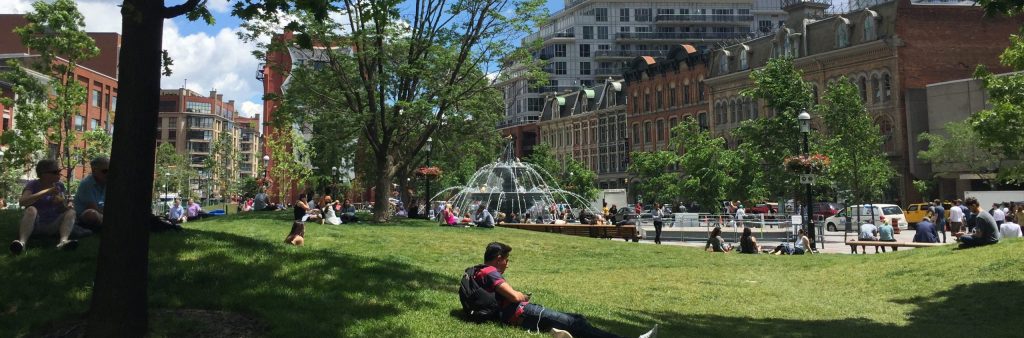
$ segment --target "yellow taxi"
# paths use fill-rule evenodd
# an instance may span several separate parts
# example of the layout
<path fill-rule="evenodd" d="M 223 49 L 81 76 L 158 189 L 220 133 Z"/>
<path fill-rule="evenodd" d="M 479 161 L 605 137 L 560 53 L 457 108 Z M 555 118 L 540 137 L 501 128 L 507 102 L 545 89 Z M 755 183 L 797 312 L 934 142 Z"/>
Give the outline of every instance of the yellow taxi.
<path fill-rule="evenodd" d="M 905 211 L 906 220 L 912 228 L 916 223 L 920 222 L 929 213 L 930 203 L 917 203 L 908 205 Z M 944 217 L 948 219 L 952 202 L 945 201 L 941 203 L 945 209 L 945 213 Z"/>

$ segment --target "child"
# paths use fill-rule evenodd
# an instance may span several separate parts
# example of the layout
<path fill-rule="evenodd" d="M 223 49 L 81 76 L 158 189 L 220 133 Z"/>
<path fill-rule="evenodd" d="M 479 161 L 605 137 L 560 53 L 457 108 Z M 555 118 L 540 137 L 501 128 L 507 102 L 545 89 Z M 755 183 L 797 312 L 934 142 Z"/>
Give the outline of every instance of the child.
<path fill-rule="evenodd" d="M 291 230 L 289 234 L 286 238 L 284 242 L 291 245 L 302 246 L 304 243 L 304 223 L 300 221 L 295 221 L 292 226 Z"/>

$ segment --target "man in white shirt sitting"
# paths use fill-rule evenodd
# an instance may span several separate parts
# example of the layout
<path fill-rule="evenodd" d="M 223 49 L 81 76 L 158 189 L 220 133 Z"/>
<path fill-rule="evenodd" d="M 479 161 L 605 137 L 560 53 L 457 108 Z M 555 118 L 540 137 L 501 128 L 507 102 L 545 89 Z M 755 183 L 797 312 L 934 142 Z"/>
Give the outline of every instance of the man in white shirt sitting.
<path fill-rule="evenodd" d="M 1014 221 L 1016 221 L 1015 216 L 1011 214 L 1006 216 L 1007 221 L 1000 225 L 1000 231 L 1001 239 L 1010 238 L 1015 238 L 1024 237 L 1022 234 L 1021 226 Z"/>
<path fill-rule="evenodd" d="M 877 235 L 879 229 L 872 223 L 865 223 L 860 226 L 859 236 L 858 239 L 862 241 L 878 241 L 879 239 Z M 866 246 L 861 246 L 862 254 L 866 254 Z M 875 245 L 875 253 L 878 254 L 879 247 Z M 856 248 L 852 247 L 854 251 L 853 253 L 856 254 Z"/>

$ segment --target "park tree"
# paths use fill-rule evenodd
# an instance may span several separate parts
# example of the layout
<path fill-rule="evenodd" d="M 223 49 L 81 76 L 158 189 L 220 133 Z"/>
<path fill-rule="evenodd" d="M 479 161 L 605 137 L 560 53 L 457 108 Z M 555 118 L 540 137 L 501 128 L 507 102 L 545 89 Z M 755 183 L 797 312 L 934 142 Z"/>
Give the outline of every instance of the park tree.
<path fill-rule="evenodd" d="M 703 130 L 693 118 L 687 118 L 673 128 L 673 137 L 670 143 L 684 151 L 678 162 L 683 174 L 682 178 L 678 184 L 680 195 L 686 200 L 698 202 L 705 211 L 712 212 L 717 211 L 718 202 L 726 197 L 727 189 L 737 180 L 732 175 L 739 160 L 735 153 L 725 148 L 725 140 L 721 137 L 713 137 L 708 130 Z"/>
<path fill-rule="evenodd" d="M 390 216 L 386 210 L 393 182 L 410 172 L 422 161 L 422 150 L 427 140 L 435 134 L 446 120 L 462 118 L 458 114 L 469 113 L 460 106 L 480 95 L 493 95 L 490 78 L 484 70 L 488 65 L 516 63 L 534 65 L 526 51 L 512 47 L 539 17 L 545 2 L 540 0 L 469 0 L 451 1 L 423 0 L 404 2 L 394 0 L 361 2 L 345 0 L 337 5 L 327 3 L 328 10 L 340 14 L 343 22 L 321 22 L 305 11 L 288 11 L 304 21 L 286 27 L 297 34 L 292 43 L 309 50 L 313 45 L 339 47 L 318 49 L 322 61 L 310 78 L 316 83 L 306 95 L 318 96 L 323 104 L 318 109 L 344 111 L 346 120 L 356 128 L 360 145 L 369 151 L 369 173 L 375 176 L 371 186 L 375 187 L 375 221 L 386 221 Z M 276 33 L 253 25 L 254 35 Z M 296 91 L 289 90 L 285 100 Z"/>
<path fill-rule="evenodd" d="M 982 139 L 970 121 L 950 122 L 944 125 L 943 133 L 933 133 L 925 132 L 918 135 L 918 141 L 927 142 L 927 148 L 918 152 L 919 158 L 932 164 L 932 170 L 936 176 L 942 176 L 957 175 L 961 173 L 996 173 L 1005 157 L 1000 149 L 986 146 L 982 143 Z M 996 180 L 992 179 L 988 183 L 994 186 Z"/>
<path fill-rule="evenodd" d="M 0 103 L 7 107 L 17 107 L 17 112 L 14 116 L 14 123 L 19 129 L 4 131 L 0 136 L 0 144 L 4 145 L 3 151 L 4 155 L 0 159 L 0 197 L 13 197 L 20 193 L 21 188 L 19 180 L 22 175 L 31 171 L 37 160 L 43 157 L 46 150 L 46 136 L 50 127 L 56 124 L 55 114 L 47 108 L 47 84 L 34 77 L 16 61 L 10 59 L 7 64 L 8 71 L 0 72 L 0 81 L 10 84 L 14 97 L 0 97 Z"/>
<path fill-rule="evenodd" d="M 173 143 L 163 143 L 156 149 L 154 190 L 161 193 L 165 192 L 174 192 L 179 193 L 181 198 L 193 198 L 189 183 L 193 179 L 197 177 L 196 171 L 191 168 L 190 160 L 182 154 L 178 153 Z"/>
<path fill-rule="evenodd" d="M 524 161 L 532 165 L 549 185 L 553 183 L 562 189 L 579 196 L 582 200 L 565 196 L 554 196 L 559 200 L 563 199 L 570 202 L 574 207 L 584 207 L 583 203 L 589 202 L 597 197 L 599 191 L 596 186 L 596 174 L 582 163 L 570 157 L 562 161 L 556 158 L 550 145 L 545 142 L 534 146 L 532 152 Z"/>
<path fill-rule="evenodd" d="M 75 116 L 80 112 L 79 107 L 85 103 L 87 98 L 87 89 L 77 78 L 74 73 L 79 63 L 98 55 L 99 51 L 92 38 L 88 36 L 84 30 L 84 17 L 78 10 L 74 0 L 58 0 L 51 2 L 38 1 L 32 4 L 33 10 L 24 15 L 28 23 L 24 26 L 15 28 L 14 32 L 19 36 L 24 46 L 39 56 L 32 68 L 50 77 L 48 89 L 54 94 L 47 97 L 47 109 L 33 113 L 46 115 L 45 136 L 47 142 L 56 144 L 57 151 L 53 156 L 59 159 L 66 171 L 65 175 L 66 187 L 74 187 L 72 180 L 74 169 L 80 165 L 81 161 L 76 160 L 72 147 L 77 143 L 75 130 L 72 124 Z"/>
<path fill-rule="evenodd" d="M 848 192 L 847 198 L 852 201 L 858 203 L 875 201 L 882 197 L 882 192 L 895 173 L 882 150 L 883 141 L 879 127 L 873 120 L 864 107 L 856 87 L 843 76 L 828 87 L 822 101 L 815 111 L 820 114 L 825 128 L 825 136 L 820 138 L 820 150 L 831 159 L 831 164 L 825 175 L 832 183 Z"/>
<path fill-rule="evenodd" d="M 681 176 L 680 172 L 672 169 L 678 164 L 681 159 L 675 152 L 667 151 L 658 151 L 654 152 L 634 152 L 630 154 L 631 161 L 627 171 L 637 180 L 635 186 L 639 192 L 638 200 L 648 201 L 660 203 L 672 203 L 678 200 L 683 194 L 681 190 Z"/>
<path fill-rule="evenodd" d="M 751 72 L 750 76 L 753 86 L 740 92 L 743 96 L 763 100 L 768 108 L 775 113 L 771 116 L 745 121 L 732 133 L 744 144 L 748 144 L 752 152 L 760 154 L 759 163 L 748 163 L 745 167 L 763 167 L 763 173 L 752 184 L 763 186 L 771 196 L 784 197 L 787 192 L 795 194 L 798 187 L 797 176 L 784 170 L 782 163 L 784 158 L 801 153 L 801 136 L 797 116 L 802 110 L 812 107 L 812 93 L 810 84 L 803 80 L 802 72 L 794 66 L 791 58 L 775 58 L 768 61 L 765 66 Z M 744 158 L 745 161 L 756 161 L 751 158 Z"/>
<path fill-rule="evenodd" d="M 235 148 L 233 136 L 227 132 L 221 132 L 212 143 L 209 156 L 204 159 L 204 168 L 212 183 L 209 190 L 211 194 L 208 198 L 212 197 L 215 193 L 225 197 L 233 193 L 235 177 L 237 177 L 236 172 L 233 170 L 239 159 L 239 154 Z"/>

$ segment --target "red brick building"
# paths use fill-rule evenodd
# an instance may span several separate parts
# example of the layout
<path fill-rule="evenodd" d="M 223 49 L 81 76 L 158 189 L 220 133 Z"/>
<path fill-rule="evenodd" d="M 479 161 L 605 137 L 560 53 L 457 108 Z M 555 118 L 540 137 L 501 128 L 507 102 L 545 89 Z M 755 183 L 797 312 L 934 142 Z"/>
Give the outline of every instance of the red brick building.
<path fill-rule="evenodd" d="M 630 133 L 629 142 L 632 151 L 656 151 L 668 149 L 671 129 L 685 118 L 692 118 L 698 121 L 701 126 L 708 128 L 708 104 L 704 79 L 707 73 L 709 56 L 690 45 L 675 45 L 663 59 L 650 56 L 641 56 L 632 60 L 624 74 L 628 98 L 626 108 Z"/>
<path fill-rule="evenodd" d="M 710 124 L 714 133 L 723 136 L 735 146 L 731 132 L 742 120 L 773 115 L 762 103 L 741 97 L 740 91 L 751 86 L 750 71 L 766 64 L 771 57 L 793 57 L 795 66 L 803 71 L 805 80 L 811 83 L 816 101 L 828 85 L 844 76 L 858 87 L 861 99 L 885 140 L 881 151 L 889 160 L 897 173 L 882 202 L 916 201 L 921 198 L 912 186 L 913 180 L 931 178 L 916 176 L 913 164 L 917 154 L 916 140 L 922 126 L 913 122 L 907 109 L 920 99 L 911 94 L 922 91 L 930 84 L 971 77 L 976 65 L 983 64 L 996 73 L 1009 71 L 998 63 L 998 57 L 1009 44 L 1009 36 L 1016 33 L 1024 22 L 1024 18 L 983 17 L 983 9 L 969 2 L 890 0 L 865 1 L 861 6 L 842 12 L 826 12 L 831 3 L 823 0 L 783 0 L 783 8 L 789 14 L 785 26 L 774 34 L 729 45 L 713 52 L 710 75 L 706 81 L 711 88 L 712 111 Z M 821 120 L 812 117 L 812 124 L 820 128 Z"/>
<path fill-rule="evenodd" d="M 73 128 L 79 132 L 98 130 L 111 131 L 110 118 L 111 113 L 116 111 L 117 95 L 117 71 L 120 43 L 120 35 L 116 33 L 89 33 L 101 50 L 99 55 L 91 59 L 81 62 L 75 70 L 75 77 L 87 90 L 87 102 L 80 106 L 79 113 L 74 116 L 72 122 Z M 26 16 L 19 14 L 0 14 L 0 62 L 6 63 L 10 59 L 18 60 L 23 68 L 31 68 L 31 64 L 37 56 L 21 43 L 20 37 L 13 32 L 14 28 L 27 24 Z M 0 105 L 3 116 L 1 130 L 5 131 L 15 129 L 14 120 L 17 111 L 16 107 L 4 107 Z M 74 176 L 79 179 L 86 174 L 84 164 L 75 168 Z M 12 93 L 8 85 L 0 83 L 0 90 L 4 96 L 10 97 Z M 56 62 L 63 62 L 59 57 Z"/>

